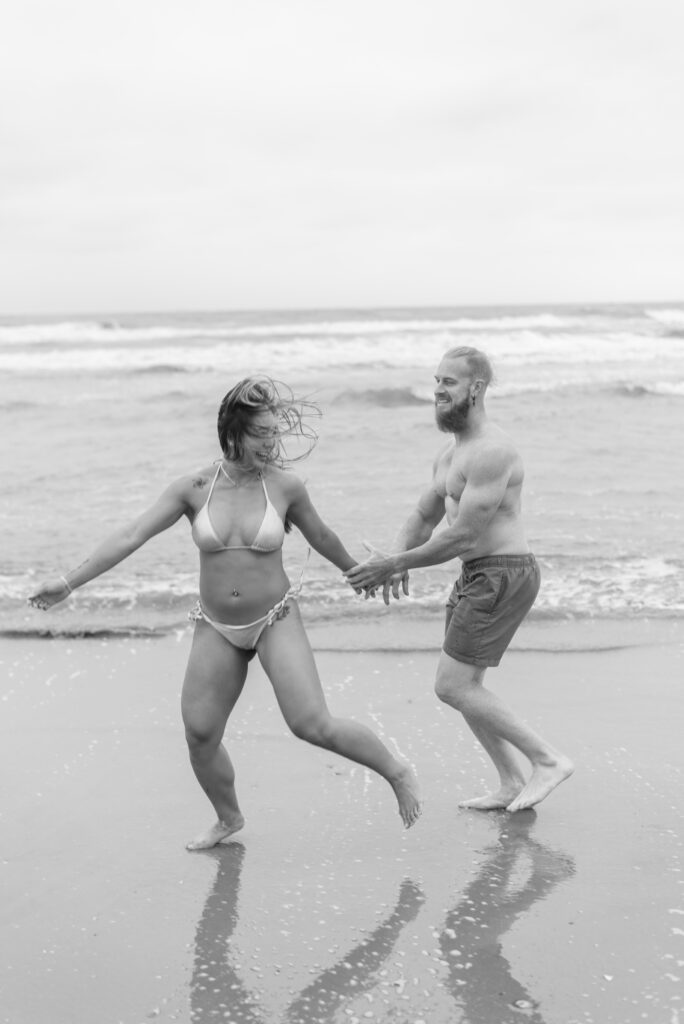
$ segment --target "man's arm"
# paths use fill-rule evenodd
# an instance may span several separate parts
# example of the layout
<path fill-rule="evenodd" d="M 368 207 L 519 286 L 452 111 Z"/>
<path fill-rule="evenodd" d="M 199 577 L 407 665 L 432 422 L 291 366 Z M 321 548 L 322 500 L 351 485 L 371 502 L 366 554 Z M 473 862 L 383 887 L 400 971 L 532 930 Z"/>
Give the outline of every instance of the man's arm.
<path fill-rule="evenodd" d="M 459 511 L 455 522 L 441 533 L 412 548 L 392 554 L 382 559 L 366 562 L 345 573 L 352 586 L 378 586 L 394 573 L 402 573 L 410 569 L 443 563 L 455 557 L 462 557 L 472 550 L 500 506 L 507 489 L 513 465 L 513 460 L 509 449 L 502 446 L 493 446 L 479 454 L 476 460 L 468 472 L 468 478 L 459 502 Z"/>
<path fill-rule="evenodd" d="M 445 498 L 437 492 L 433 485 L 422 494 L 416 507 L 398 533 L 392 548 L 393 553 L 399 553 L 419 546 L 429 540 L 435 528 L 445 515 Z M 390 589 L 396 600 L 400 598 L 399 588 L 401 587 L 405 595 L 409 595 L 409 579 L 408 568 L 389 575 L 383 584 L 383 601 L 389 606 Z M 366 545 L 372 556 L 370 561 L 374 562 L 376 558 L 385 558 L 384 554 Z"/>
<path fill-rule="evenodd" d="M 441 522 L 445 514 L 445 499 L 431 486 L 421 496 L 416 507 L 399 532 L 393 546 L 393 553 L 403 552 L 417 547 L 428 541 L 437 525 Z"/>

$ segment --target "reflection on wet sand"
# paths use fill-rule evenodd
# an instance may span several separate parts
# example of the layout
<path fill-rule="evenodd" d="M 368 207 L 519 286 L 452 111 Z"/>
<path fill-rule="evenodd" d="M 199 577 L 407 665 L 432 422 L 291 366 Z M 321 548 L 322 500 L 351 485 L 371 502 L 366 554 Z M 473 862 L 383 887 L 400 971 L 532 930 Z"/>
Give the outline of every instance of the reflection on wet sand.
<path fill-rule="evenodd" d="M 238 1024 L 266 1024 L 266 1017 L 232 965 L 228 941 L 238 922 L 237 906 L 245 849 L 238 841 L 212 848 L 203 854 L 217 860 L 218 871 L 197 928 L 191 990 L 191 1020 L 197 1024 L 213 1020 Z M 322 972 L 291 1001 L 282 1018 L 289 1024 L 329 1024 L 344 1002 L 358 997 L 376 985 L 378 972 L 391 953 L 404 927 L 416 918 L 424 901 L 423 892 L 407 878 L 402 884 L 393 910 L 373 931 L 337 963 Z"/>
<path fill-rule="evenodd" d="M 447 915 L 439 940 L 440 949 L 448 968 L 446 986 L 463 1013 L 463 1024 L 511 1024 L 525 1018 L 537 1024 L 545 1023 L 538 1003 L 512 975 L 510 965 L 503 953 L 501 940 L 517 919 L 539 901 L 547 898 L 557 885 L 574 874 L 574 862 L 570 857 L 545 846 L 529 836 L 537 815 L 530 810 L 501 816 L 499 835 L 496 842 L 484 851 L 486 856 L 477 875 L 464 891 L 460 900 Z"/>
<path fill-rule="evenodd" d="M 194 963 L 191 984 L 191 1020 L 200 1024 L 214 1019 L 224 1021 L 230 1020 L 244 1024 L 261 1024 L 262 1020 L 254 1001 L 231 962 L 228 940 L 237 925 L 240 878 L 246 849 L 239 841 L 217 846 L 199 855 L 216 859 L 218 869 L 216 877 L 207 899 L 196 931 Z"/>
<path fill-rule="evenodd" d="M 331 1021 L 343 1002 L 353 999 L 375 987 L 377 980 L 377 973 L 392 951 L 403 928 L 415 919 L 424 901 L 423 893 L 412 881 L 404 879 L 394 909 L 373 932 L 346 955 L 344 959 L 319 975 L 311 985 L 307 986 L 289 1006 L 284 1018 L 287 1024 L 302 1024 Z"/>

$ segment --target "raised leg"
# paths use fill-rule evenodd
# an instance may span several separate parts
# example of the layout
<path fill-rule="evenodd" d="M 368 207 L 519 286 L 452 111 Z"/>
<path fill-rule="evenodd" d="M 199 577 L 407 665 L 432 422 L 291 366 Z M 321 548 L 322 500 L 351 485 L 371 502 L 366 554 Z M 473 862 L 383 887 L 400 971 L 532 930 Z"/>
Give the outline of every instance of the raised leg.
<path fill-rule="evenodd" d="M 295 735 L 315 745 L 325 748 L 372 769 L 385 778 L 393 788 L 404 825 L 409 828 L 417 819 L 421 811 L 417 783 L 410 766 L 397 760 L 371 729 L 356 722 L 331 716 L 327 707 L 314 660 L 296 603 L 292 601 L 289 614 L 264 630 L 258 644 L 257 651 L 263 666 L 273 686 L 277 700 L 286 722 Z"/>
<path fill-rule="evenodd" d="M 215 824 L 187 844 L 189 850 L 208 849 L 244 826 L 235 790 L 235 771 L 222 741 L 227 720 L 242 691 L 247 673 L 247 655 L 234 647 L 206 622 L 202 620 L 197 622 L 182 693 L 182 711 L 191 764 L 197 778 L 216 811 L 217 819 Z"/>
<path fill-rule="evenodd" d="M 493 761 L 500 776 L 500 791 L 461 804 L 478 809 L 506 808 L 512 811 L 530 807 L 544 799 L 557 785 L 572 774 L 573 767 L 569 759 L 553 748 L 515 716 L 498 697 L 483 685 L 484 669 L 455 660 L 442 651 L 438 667 L 435 689 L 438 698 L 461 712 Z M 532 764 L 532 775 L 526 784 L 508 744 L 520 751 Z"/>

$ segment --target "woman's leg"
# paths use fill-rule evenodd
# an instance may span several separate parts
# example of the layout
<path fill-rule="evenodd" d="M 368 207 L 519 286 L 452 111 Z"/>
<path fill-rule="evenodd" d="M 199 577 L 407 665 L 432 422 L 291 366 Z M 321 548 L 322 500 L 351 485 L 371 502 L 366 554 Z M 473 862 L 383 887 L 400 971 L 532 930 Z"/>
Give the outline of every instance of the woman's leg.
<path fill-rule="evenodd" d="M 264 630 L 257 644 L 259 658 L 273 686 L 277 700 L 286 722 L 295 735 L 313 744 L 330 750 L 376 771 L 390 783 L 398 800 L 399 811 L 406 827 L 410 827 L 420 815 L 420 804 L 415 776 L 409 766 L 397 760 L 369 728 L 352 721 L 332 717 L 328 710 L 311 650 L 296 603 L 290 601 L 288 614 Z"/>
<path fill-rule="evenodd" d="M 196 625 L 182 693 L 182 712 L 191 763 L 197 779 L 214 807 L 218 820 L 210 829 L 187 844 L 187 849 L 205 849 L 215 845 L 222 839 L 241 828 L 244 822 L 238 803 L 234 785 L 235 775 L 233 767 L 222 740 L 227 720 L 242 691 L 247 672 L 248 653 L 235 648 L 205 621 L 199 620 Z"/>

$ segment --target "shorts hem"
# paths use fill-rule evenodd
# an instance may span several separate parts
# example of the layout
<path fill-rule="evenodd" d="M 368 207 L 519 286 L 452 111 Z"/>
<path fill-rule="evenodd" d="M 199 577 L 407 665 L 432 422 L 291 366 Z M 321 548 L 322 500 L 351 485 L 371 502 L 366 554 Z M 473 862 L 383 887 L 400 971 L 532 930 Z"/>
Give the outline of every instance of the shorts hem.
<path fill-rule="evenodd" d="M 496 667 L 500 664 L 501 658 L 494 660 L 465 654 L 461 652 L 457 652 L 444 646 L 441 648 L 447 655 L 457 661 L 477 667 Z"/>

